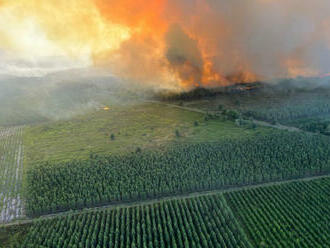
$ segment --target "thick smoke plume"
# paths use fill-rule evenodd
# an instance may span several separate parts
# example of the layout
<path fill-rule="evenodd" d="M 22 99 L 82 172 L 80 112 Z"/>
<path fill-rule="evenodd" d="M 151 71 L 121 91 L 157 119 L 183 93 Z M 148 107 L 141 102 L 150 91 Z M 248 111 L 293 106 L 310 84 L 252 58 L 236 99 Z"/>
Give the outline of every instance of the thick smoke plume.
<path fill-rule="evenodd" d="M 163 87 L 189 87 L 197 85 L 209 86 L 276 78 L 304 76 L 321 76 L 330 73 L 330 2 L 323 0 L 248 0 L 153 0 L 59 0 L 55 1 L 33 0 L 22 0 L 18 1 L 2 0 L 0 4 L 0 48 L 25 58 L 31 56 L 38 57 L 48 56 L 52 58 L 59 54 L 80 60 L 86 60 L 95 66 L 106 68 L 116 74 L 137 81 L 159 85 Z M 31 33 L 36 36 L 39 43 L 31 42 Z M 32 50 L 34 54 L 28 54 Z"/>
<path fill-rule="evenodd" d="M 167 45 L 166 56 L 170 66 L 173 70 L 179 77 L 182 81 L 187 82 L 194 82 L 198 85 L 202 81 L 203 65 L 203 61 L 202 56 L 197 44 L 196 40 L 191 39 L 182 29 L 180 25 L 172 25 L 169 29 L 166 35 L 166 39 L 165 40 Z"/>

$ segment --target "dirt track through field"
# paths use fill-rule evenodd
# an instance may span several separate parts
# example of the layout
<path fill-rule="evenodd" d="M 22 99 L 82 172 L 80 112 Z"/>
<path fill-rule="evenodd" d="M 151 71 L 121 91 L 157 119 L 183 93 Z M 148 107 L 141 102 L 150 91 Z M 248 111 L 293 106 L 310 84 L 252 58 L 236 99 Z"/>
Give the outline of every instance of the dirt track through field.
<path fill-rule="evenodd" d="M 272 124 L 268 122 L 264 121 L 257 120 L 253 119 L 252 121 L 257 125 L 261 126 L 274 128 L 282 130 L 286 130 L 292 132 L 302 132 L 313 135 L 317 135 L 314 133 L 305 131 L 301 129 L 295 127 L 283 125 L 281 124 Z M 206 111 L 199 109 L 183 106 L 178 105 L 164 102 L 154 100 L 146 101 L 146 102 L 151 103 L 155 103 L 164 105 L 169 107 L 178 108 L 183 110 L 195 112 L 205 114 L 217 114 L 217 112 L 213 111 Z"/>

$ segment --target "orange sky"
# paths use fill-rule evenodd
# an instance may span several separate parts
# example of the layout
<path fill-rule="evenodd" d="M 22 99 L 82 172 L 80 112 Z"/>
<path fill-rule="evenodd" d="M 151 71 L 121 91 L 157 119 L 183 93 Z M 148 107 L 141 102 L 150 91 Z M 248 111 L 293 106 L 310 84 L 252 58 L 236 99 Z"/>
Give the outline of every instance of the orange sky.
<path fill-rule="evenodd" d="M 251 0 L 248 4 L 242 0 L 236 2 L 201 0 L 182 1 L 166 0 L 55 0 L 0 0 L 0 55 L 7 59 L 2 62 L 21 60 L 43 67 L 47 59 L 62 58 L 59 63 L 80 66 L 94 66 L 106 68 L 120 76 L 147 83 L 187 87 L 197 85 L 217 85 L 235 82 L 245 82 L 276 77 L 312 76 L 325 73 L 328 60 L 322 57 L 330 47 L 329 23 L 330 17 L 330 5 L 320 0 L 314 2 L 293 0 L 289 2 L 282 0 Z"/>

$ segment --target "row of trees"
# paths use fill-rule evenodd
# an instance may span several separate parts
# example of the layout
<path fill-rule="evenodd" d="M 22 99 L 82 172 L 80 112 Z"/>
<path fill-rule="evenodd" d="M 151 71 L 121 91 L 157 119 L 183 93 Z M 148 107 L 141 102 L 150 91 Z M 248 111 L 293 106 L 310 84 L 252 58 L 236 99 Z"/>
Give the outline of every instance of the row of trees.
<path fill-rule="evenodd" d="M 114 202 L 138 200 L 176 194 L 229 187 L 235 185 L 244 185 L 300 177 L 330 172 L 330 139 L 324 136 L 308 135 L 301 133 L 294 133 L 275 131 L 265 136 L 260 135 L 240 140 L 230 140 L 219 143 L 208 143 L 180 145 L 169 147 L 164 153 L 148 151 L 126 155 L 114 155 L 102 156 L 92 155 L 88 161 L 73 161 L 65 163 L 43 163 L 30 168 L 26 173 L 26 210 L 29 215 L 38 215 L 53 212 L 105 204 Z"/>
<path fill-rule="evenodd" d="M 295 126 L 301 129 L 309 132 L 320 133 L 324 135 L 329 135 L 330 137 L 330 120 L 325 118 L 325 119 L 320 118 L 316 118 L 314 119 L 306 119 L 306 120 L 302 122 L 293 123 L 294 125 Z"/>
<path fill-rule="evenodd" d="M 252 117 L 262 120 L 285 123 L 296 119 L 305 118 L 322 115 L 330 113 L 330 104 L 329 97 L 325 97 L 321 95 L 322 96 L 310 98 L 305 99 L 295 98 L 284 99 L 277 102 L 275 96 L 273 101 L 266 102 L 263 104 L 248 105 L 248 104 L 240 106 L 239 109 L 243 112 L 245 116 Z"/>
<path fill-rule="evenodd" d="M 248 234 L 256 247 L 330 247 L 330 199 L 329 195 L 330 189 L 330 178 L 307 182 L 299 182 L 282 185 L 229 193 L 225 194 L 227 201 L 246 228 Z"/>
<path fill-rule="evenodd" d="M 181 200 L 175 200 L 158 203 L 150 205 L 95 212 L 69 216 L 36 222 L 29 231 L 21 247 L 75 247 L 88 248 L 95 247 L 99 248 L 114 247 L 144 247 L 148 248 L 163 247 L 239 247 L 252 247 L 244 233 L 228 207 L 222 195 L 218 195 Z"/>

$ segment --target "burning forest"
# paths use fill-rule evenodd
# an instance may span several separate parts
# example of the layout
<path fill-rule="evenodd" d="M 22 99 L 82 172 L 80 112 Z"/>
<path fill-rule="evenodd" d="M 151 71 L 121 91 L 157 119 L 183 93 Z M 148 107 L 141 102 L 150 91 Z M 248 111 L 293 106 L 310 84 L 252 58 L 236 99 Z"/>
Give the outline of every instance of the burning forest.
<path fill-rule="evenodd" d="M 30 0 L 1 0 L 0 5 L 0 73 L 8 74 L 40 75 L 54 71 L 79 67 L 96 67 L 105 69 L 117 76 L 141 83 L 168 88 L 192 88 L 196 86 L 224 86 L 236 83 L 252 82 L 277 78 L 314 77 L 328 74 L 330 70 L 330 27 L 329 2 L 321 0 L 313 1 L 312 7 L 309 0 L 294 0 L 290 1 L 280 0 L 225 1 L 203 0 L 157 0 L 153 1 L 139 0 L 60 0 L 56 1 Z"/>
<path fill-rule="evenodd" d="M 328 0 L 23 0 L 0 0 L 0 247 L 84 247 L 92 248 L 133 247 L 172 248 L 195 247 L 207 248 L 212 247 L 244 248 L 261 247 L 330 247 L 330 4 Z"/>

